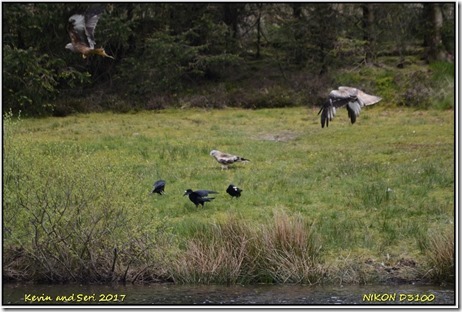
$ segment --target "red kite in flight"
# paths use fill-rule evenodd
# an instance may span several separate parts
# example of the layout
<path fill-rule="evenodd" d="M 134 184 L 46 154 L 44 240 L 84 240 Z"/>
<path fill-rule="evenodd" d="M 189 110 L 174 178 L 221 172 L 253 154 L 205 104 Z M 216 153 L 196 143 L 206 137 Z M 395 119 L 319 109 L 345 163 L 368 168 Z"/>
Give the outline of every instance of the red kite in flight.
<path fill-rule="evenodd" d="M 95 48 L 95 43 L 94 34 L 97 23 L 104 9 L 102 8 L 93 8 L 87 10 L 84 15 L 78 14 L 73 15 L 69 18 L 68 31 L 72 43 L 68 43 L 65 48 L 77 53 L 81 53 L 83 58 L 85 58 L 91 55 L 98 55 L 115 59 L 105 52 L 104 48 Z"/>
<path fill-rule="evenodd" d="M 335 115 L 336 111 L 335 109 L 346 105 L 348 111 L 348 115 L 350 119 L 352 124 L 354 124 L 361 110 L 361 107 L 372 105 L 380 101 L 383 98 L 376 96 L 367 94 L 360 90 L 355 88 L 349 87 L 339 87 L 338 90 L 333 90 L 330 92 L 328 101 L 323 105 L 318 114 L 321 114 L 321 127 L 328 126 L 328 125 Z"/>

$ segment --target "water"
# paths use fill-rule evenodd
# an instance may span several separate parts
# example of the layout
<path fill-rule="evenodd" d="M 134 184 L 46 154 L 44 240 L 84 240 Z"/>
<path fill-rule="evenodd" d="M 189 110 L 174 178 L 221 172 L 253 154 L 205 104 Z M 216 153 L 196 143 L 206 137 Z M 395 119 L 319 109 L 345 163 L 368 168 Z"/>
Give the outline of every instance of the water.
<path fill-rule="evenodd" d="M 401 285 L 379 286 L 356 286 L 332 287 L 293 285 L 275 285 L 217 286 L 157 284 L 149 285 L 117 285 L 113 286 L 95 285 L 57 285 L 3 284 L 3 305 L 46 304 L 92 304 L 105 305 L 109 304 L 126 305 L 277 305 L 342 305 L 365 304 L 420 304 L 455 305 L 454 288 L 434 286 Z"/>

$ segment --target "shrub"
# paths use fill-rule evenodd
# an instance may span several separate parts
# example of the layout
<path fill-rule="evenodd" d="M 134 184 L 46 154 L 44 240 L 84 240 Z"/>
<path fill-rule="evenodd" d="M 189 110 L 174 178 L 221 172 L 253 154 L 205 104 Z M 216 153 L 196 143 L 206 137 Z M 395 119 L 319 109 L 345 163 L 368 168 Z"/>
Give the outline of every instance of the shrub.
<path fill-rule="evenodd" d="M 398 104 L 404 106 L 411 106 L 423 108 L 426 108 L 430 106 L 432 95 L 432 89 L 430 85 L 429 75 L 428 72 L 422 71 L 416 71 L 402 76 L 399 83 L 402 83 L 401 89 L 404 90 L 398 100 Z"/>
<path fill-rule="evenodd" d="M 141 56 L 129 57 L 125 58 L 115 80 L 121 88 L 131 95 L 142 97 L 148 97 L 155 93 L 167 93 L 184 91 L 189 86 L 195 86 L 203 80 L 214 80 L 220 78 L 227 69 L 241 64 L 241 57 L 225 51 L 215 51 L 207 44 L 195 45 L 192 34 L 194 29 L 184 33 L 176 35 L 163 33 L 157 33 L 145 41 Z M 131 81 L 130 85 L 126 85 L 126 81 Z"/>
<path fill-rule="evenodd" d="M 12 119 L 11 114 L 7 114 L 4 119 L 5 131 L 4 141 L 3 212 L 3 224 L 6 232 L 3 238 L 4 248 L 4 277 L 12 279 L 26 278 L 33 281 L 60 282 L 83 282 L 122 281 L 139 279 L 141 274 L 154 276 L 159 275 L 151 264 L 156 263 L 155 252 L 161 248 L 154 248 L 158 237 L 156 221 L 139 218 L 127 212 L 137 210 L 137 205 L 127 197 L 127 185 L 135 185 L 133 177 L 123 170 L 116 169 L 103 158 L 97 156 L 73 143 L 54 143 L 32 144 L 26 139 L 19 139 L 15 135 L 19 128 L 18 123 Z"/>
<path fill-rule="evenodd" d="M 62 59 L 51 57 L 47 54 L 41 54 L 32 48 L 26 49 L 13 48 L 6 45 L 3 49 L 3 87 L 2 87 L 4 99 L 3 100 L 4 108 L 9 109 L 16 113 L 20 111 L 27 115 L 48 115 L 53 111 L 54 107 L 52 101 L 57 97 L 60 83 L 72 87 L 87 81 L 89 77 L 88 73 L 81 73 L 71 68 L 65 67 L 65 63 Z"/>
<path fill-rule="evenodd" d="M 454 64 L 446 62 L 436 62 L 427 67 L 411 65 L 405 69 L 397 69 L 386 66 L 380 67 L 364 66 L 353 69 L 346 69 L 340 70 L 335 79 L 335 85 L 349 85 L 354 86 L 372 94 L 380 95 L 386 103 L 404 106 L 421 108 L 425 109 L 431 107 L 445 109 L 454 107 Z"/>
<path fill-rule="evenodd" d="M 454 63 L 448 62 L 435 62 L 429 65 L 432 72 L 432 83 L 433 87 L 432 106 L 436 108 L 443 109 L 453 109 L 455 104 L 455 91 L 454 84 L 455 70 Z"/>

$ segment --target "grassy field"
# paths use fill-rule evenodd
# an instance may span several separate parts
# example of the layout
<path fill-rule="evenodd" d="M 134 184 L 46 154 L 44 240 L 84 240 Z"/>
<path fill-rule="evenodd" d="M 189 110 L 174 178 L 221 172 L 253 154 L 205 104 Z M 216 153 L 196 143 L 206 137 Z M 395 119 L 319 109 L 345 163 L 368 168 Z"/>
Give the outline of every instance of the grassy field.
<path fill-rule="evenodd" d="M 378 105 L 364 110 L 354 126 L 350 124 L 345 109 L 340 110 L 328 128 L 321 129 L 316 109 L 299 108 L 248 110 L 236 109 L 210 110 L 167 110 L 129 114 L 102 113 L 55 118 L 17 120 L 9 117 L 4 120 L 4 215 L 4 278 L 43 281 L 143 281 L 170 280 L 187 283 L 298 282 L 364 283 L 432 279 L 436 281 L 453 280 L 454 200 L 454 111 L 389 108 Z M 209 153 L 212 148 L 250 158 L 249 163 L 222 170 Z M 197 209 L 183 193 L 187 188 L 219 190 L 214 201 Z M 163 179 L 167 181 L 165 196 L 149 195 L 153 181 Z M 242 198 L 233 199 L 224 191 L 230 182 L 243 189 Z"/>

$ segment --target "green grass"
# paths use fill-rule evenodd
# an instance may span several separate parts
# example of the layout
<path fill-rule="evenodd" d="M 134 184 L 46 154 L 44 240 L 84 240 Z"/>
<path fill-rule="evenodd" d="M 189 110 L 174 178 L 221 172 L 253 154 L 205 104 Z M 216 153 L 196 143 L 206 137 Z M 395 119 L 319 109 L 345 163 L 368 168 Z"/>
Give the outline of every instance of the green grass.
<path fill-rule="evenodd" d="M 6 252 L 4 275 L 12 279 L 29 278 L 36 280 L 82 280 L 98 281 L 115 278 L 132 280 L 169 279 L 191 282 L 313 281 L 314 271 L 336 282 L 365 282 L 378 279 L 367 270 L 370 261 L 395 265 L 403 259 L 413 258 L 423 269 L 427 263 L 428 243 L 435 230 L 451 228 L 454 221 L 454 111 L 391 109 L 379 105 L 364 110 L 355 125 L 348 123 L 346 110 L 341 110 L 328 128 L 322 129 L 315 109 L 297 108 L 249 110 L 235 109 L 211 110 L 178 109 L 118 115 L 109 113 L 81 115 L 62 118 L 25 119 L 15 123 L 10 117 L 4 120 L 4 245 Z M 283 272 L 262 268 L 242 268 L 242 262 L 226 262 L 220 271 L 230 275 L 221 279 L 191 271 L 185 255 L 198 253 L 210 255 L 202 264 L 222 265 L 208 260 L 219 255 L 235 259 L 230 246 L 244 246 L 231 239 L 228 246 L 210 238 L 214 232 L 226 242 L 226 228 L 235 228 L 235 235 L 260 243 L 247 250 L 256 259 L 274 268 L 274 262 L 287 269 Z M 301 217 L 306 226 L 296 226 L 300 233 L 313 232 L 312 250 L 317 250 L 315 259 L 295 252 L 299 246 L 280 254 L 274 240 L 264 240 L 279 227 L 274 218 L 282 215 L 289 219 L 283 224 L 296 224 Z M 213 148 L 250 158 L 251 162 L 222 170 L 209 153 Z M 186 188 L 218 190 L 217 199 L 198 209 L 182 194 Z M 165 196 L 147 195 L 156 179 L 167 180 Z M 244 190 L 240 199 L 231 199 L 224 191 L 230 182 Z M 236 273 L 231 266 L 240 264 L 241 273 Z M 275 257 L 260 258 L 265 251 Z M 289 227 L 284 227 L 287 235 L 294 236 Z M 212 233 L 208 236 L 197 236 L 201 232 Z M 287 263 L 288 255 L 296 260 Z M 73 235 L 64 235 L 71 228 Z M 179 278 L 181 271 L 188 277 Z M 295 276 L 289 275 L 292 266 Z"/>

